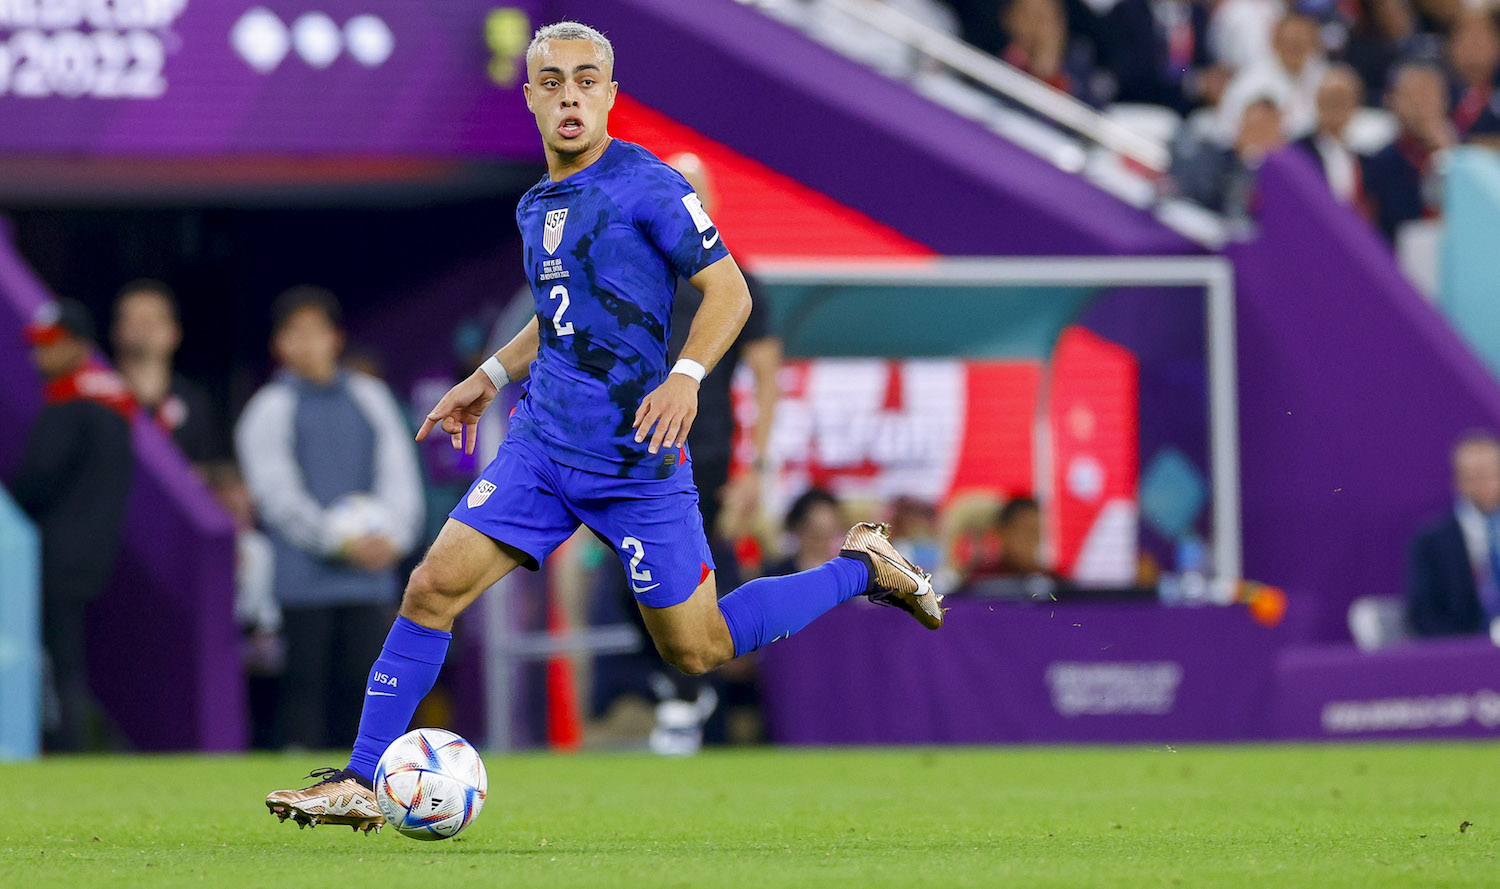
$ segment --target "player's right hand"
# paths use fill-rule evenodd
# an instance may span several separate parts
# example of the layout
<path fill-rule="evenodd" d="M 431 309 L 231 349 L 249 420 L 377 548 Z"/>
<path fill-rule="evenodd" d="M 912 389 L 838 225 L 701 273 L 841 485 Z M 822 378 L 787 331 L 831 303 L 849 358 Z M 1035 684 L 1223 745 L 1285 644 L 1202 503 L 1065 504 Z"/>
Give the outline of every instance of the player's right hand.
<path fill-rule="evenodd" d="M 472 454 L 476 443 L 477 428 L 481 415 L 497 395 L 497 390 L 487 374 L 477 370 L 472 375 L 449 389 L 427 416 L 416 436 L 416 441 L 423 441 L 436 425 L 450 435 L 454 449 L 463 449 L 466 454 Z"/>

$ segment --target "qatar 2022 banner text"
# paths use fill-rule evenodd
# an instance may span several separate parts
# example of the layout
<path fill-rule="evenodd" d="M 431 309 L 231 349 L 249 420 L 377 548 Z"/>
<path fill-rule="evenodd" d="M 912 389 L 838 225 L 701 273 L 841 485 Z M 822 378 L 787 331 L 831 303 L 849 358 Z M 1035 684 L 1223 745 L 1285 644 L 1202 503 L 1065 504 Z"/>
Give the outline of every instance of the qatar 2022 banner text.
<path fill-rule="evenodd" d="M 89 156 L 194 156 L 304 154 L 479 157 L 503 160 L 530 159 L 537 153 L 534 125 L 520 97 L 524 50 L 542 7 L 541 0 L 270 0 L 260 3 L 225 0 L 0 0 L 0 152 L 17 154 L 62 151 Z"/>

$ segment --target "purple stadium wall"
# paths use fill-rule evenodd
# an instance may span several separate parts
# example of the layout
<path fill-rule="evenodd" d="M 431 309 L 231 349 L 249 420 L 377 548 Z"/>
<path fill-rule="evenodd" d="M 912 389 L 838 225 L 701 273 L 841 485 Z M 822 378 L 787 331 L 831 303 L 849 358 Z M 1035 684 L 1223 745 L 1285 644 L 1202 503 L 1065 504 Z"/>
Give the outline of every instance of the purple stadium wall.
<path fill-rule="evenodd" d="M 1401 275 L 1386 244 L 1348 208 L 1336 203 L 1311 168 L 1292 151 L 1268 160 L 1260 176 L 1259 237 L 1227 251 L 1236 268 L 1243 510 L 1247 572 L 1282 585 L 1301 603 L 1316 604 L 1316 635 L 1323 639 L 1346 638 L 1345 615 L 1349 601 L 1360 595 L 1401 593 L 1410 538 L 1425 520 L 1450 504 L 1449 448 L 1467 430 L 1479 426 L 1500 429 L 1500 386 L 1443 318 Z"/>

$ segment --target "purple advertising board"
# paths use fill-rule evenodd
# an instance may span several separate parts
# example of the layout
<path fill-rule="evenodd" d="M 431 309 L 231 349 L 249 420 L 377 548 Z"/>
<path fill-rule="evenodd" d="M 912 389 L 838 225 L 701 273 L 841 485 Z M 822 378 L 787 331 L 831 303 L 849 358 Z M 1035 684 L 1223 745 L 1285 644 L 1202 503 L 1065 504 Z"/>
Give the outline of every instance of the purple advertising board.
<path fill-rule="evenodd" d="M 1278 657 L 1274 717 L 1275 733 L 1282 738 L 1338 740 L 1389 739 L 1424 737 L 1500 737 L 1500 650 L 1483 636 L 1416 642 L 1369 654 L 1348 645 L 1293 647 Z"/>
<path fill-rule="evenodd" d="M 543 0 L 442 0 L 80 0 L 7 0 L 0 5 L 0 153 L 71 152 L 85 155 L 180 156 L 306 154 L 419 155 L 532 160 L 538 155 L 535 125 L 521 98 L 525 48 L 542 12 Z"/>
<path fill-rule="evenodd" d="M 1224 741 L 1268 738 L 1276 653 L 1299 632 L 1293 621 L 1272 629 L 1256 624 L 1242 607 L 1164 608 L 1151 604 L 1020 603 L 969 599 L 953 601 L 943 629 L 936 633 L 925 631 L 897 612 L 855 602 L 835 610 L 796 635 L 760 652 L 761 679 L 772 740 L 792 744 L 852 744 L 1144 742 Z"/>

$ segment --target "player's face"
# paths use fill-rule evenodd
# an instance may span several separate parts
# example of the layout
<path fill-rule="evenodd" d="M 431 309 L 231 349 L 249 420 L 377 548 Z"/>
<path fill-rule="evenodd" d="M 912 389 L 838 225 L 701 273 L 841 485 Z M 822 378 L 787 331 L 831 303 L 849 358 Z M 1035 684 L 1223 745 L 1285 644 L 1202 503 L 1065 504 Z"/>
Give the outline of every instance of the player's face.
<path fill-rule="evenodd" d="M 545 146 L 553 153 L 564 158 L 579 157 L 607 137 L 607 118 L 616 96 L 617 84 L 611 81 L 609 64 L 595 44 L 587 40 L 553 40 L 542 43 L 528 67 L 528 82 L 524 88 L 527 105 L 534 115 Z"/>

